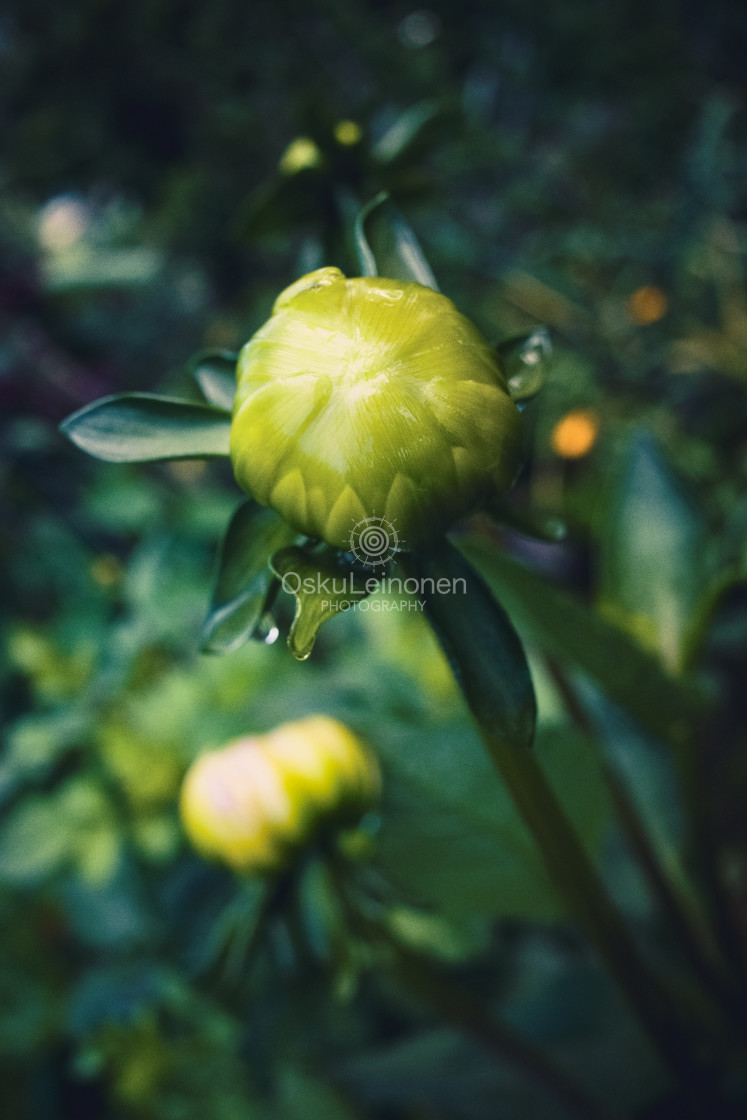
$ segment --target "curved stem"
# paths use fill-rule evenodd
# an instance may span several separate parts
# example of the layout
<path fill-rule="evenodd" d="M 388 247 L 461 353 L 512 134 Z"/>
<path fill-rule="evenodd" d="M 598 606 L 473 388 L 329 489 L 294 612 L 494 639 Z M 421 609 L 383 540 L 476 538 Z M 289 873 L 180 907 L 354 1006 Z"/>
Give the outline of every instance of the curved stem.
<path fill-rule="evenodd" d="M 667 1068 L 701 1100 L 707 1099 L 707 1083 L 696 1069 L 689 1032 L 683 1025 L 682 992 L 673 992 L 658 973 L 646 964 L 534 755 L 506 736 L 504 714 L 496 709 L 495 680 L 490 651 L 476 649 L 470 622 L 485 633 L 487 617 L 492 611 L 497 628 L 511 627 L 478 575 L 445 539 L 429 552 L 404 558 L 404 564 L 417 579 L 427 617 L 449 660 L 490 755 L 538 847 L 551 880 L 610 969 Z M 464 579 L 468 591 L 458 606 L 433 590 L 442 579 Z M 707 1036 L 713 1031 L 710 1021 L 704 1025 Z M 694 1008 L 689 1007 L 684 1011 L 689 1019 Z"/>

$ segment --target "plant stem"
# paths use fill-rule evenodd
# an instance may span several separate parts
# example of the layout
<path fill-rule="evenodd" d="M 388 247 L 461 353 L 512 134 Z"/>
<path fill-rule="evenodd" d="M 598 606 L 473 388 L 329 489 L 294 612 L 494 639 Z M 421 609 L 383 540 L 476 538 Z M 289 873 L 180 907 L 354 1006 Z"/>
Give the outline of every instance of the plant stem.
<path fill-rule="evenodd" d="M 618 911 L 606 891 L 588 855 L 566 816 L 534 755 L 508 739 L 503 733 L 500 713 L 495 712 L 494 676 L 489 665 L 490 651 L 476 651 L 469 621 L 474 617 L 477 621 L 493 608 L 496 613 L 496 624 L 505 627 L 507 621 L 478 575 L 445 539 L 428 552 L 407 557 L 402 564 L 416 577 L 427 616 L 443 648 L 479 728 L 486 747 L 540 851 L 552 883 L 557 887 L 619 984 L 667 1068 L 702 1101 L 707 1097 L 707 1086 L 693 1064 L 693 1047 L 678 1014 L 679 1001 L 659 975 L 644 962 Z M 426 590 L 445 578 L 466 580 L 467 595 L 457 611 L 448 597 Z"/>
<path fill-rule="evenodd" d="M 606 782 L 611 793 L 617 815 L 629 845 L 648 881 L 652 892 L 690 967 L 720 1009 L 738 1024 L 744 1020 L 744 1012 L 734 994 L 727 967 L 709 930 L 667 873 L 625 782 L 611 763 L 603 756 L 601 763 Z M 596 740 L 595 729 L 564 670 L 553 658 L 546 657 L 545 661 L 570 716 L 580 731 Z"/>
<path fill-rule="evenodd" d="M 441 969 L 425 956 L 401 944 L 382 923 L 369 917 L 355 899 L 349 885 L 346 866 L 338 863 L 330 867 L 335 883 L 352 931 L 387 952 L 390 969 L 404 989 L 420 1002 L 430 1007 L 442 1021 L 473 1038 L 501 1061 L 523 1072 L 531 1082 L 542 1085 L 552 1096 L 585 1120 L 616 1120 L 616 1114 L 610 1111 L 538 1046 L 513 1030 L 487 1011 L 469 989 L 447 977 Z"/>

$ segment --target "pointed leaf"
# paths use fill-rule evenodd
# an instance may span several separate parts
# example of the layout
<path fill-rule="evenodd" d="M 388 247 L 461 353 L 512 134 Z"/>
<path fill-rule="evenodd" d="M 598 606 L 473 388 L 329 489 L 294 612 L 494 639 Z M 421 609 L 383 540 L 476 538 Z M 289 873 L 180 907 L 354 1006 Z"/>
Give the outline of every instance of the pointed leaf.
<path fill-rule="evenodd" d="M 379 580 L 369 572 L 362 573 L 341 563 L 335 550 L 330 549 L 323 553 L 310 555 L 299 547 L 285 548 L 272 558 L 272 567 L 285 591 L 296 597 L 296 612 L 288 639 L 289 650 L 297 660 L 306 660 L 311 654 L 319 628 L 331 618 L 350 609 L 374 590 Z"/>
<path fill-rule="evenodd" d="M 238 507 L 228 527 L 222 544 L 217 574 L 209 612 L 203 626 L 201 647 L 204 652 L 230 652 L 242 645 L 265 624 L 268 601 L 272 594 L 275 581 L 269 564 L 272 554 L 296 540 L 297 534 L 277 513 L 248 499 Z"/>
<path fill-rule="evenodd" d="M 236 389 L 236 369 L 238 354 L 227 350 L 201 351 L 190 360 L 189 369 L 207 402 L 216 407 L 231 412 Z"/>
<path fill-rule="evenodd" d="M 61 431 L 77 446 L 91 455 L 109 462 L 142 462 L 175 459 L 227 456 L 229 452 L 230 419 L 223 410 L 187 401 L 143 393 L 128 393 L 105 397 L 86 406 L 67 418 L 60 426 Z"/>
<path fill-rule="evenodd" d="M 416 236 L 404 218 L 389 200 L 388 192 L 382 192 L 358 212 L 354 226 L 356 252 L 362 275 L 369 276 L 379 275 L 410 282 L 415 281 L 435 290 L 439 290 L 435 277 Z M 369 226 L 372 232 L 370 239 L 366 237 L 363 225 L 371 215 Z"/>
<path fill-rule="evenodd" d="M 439 287 L 429 263 L 414 232 L 405 219 L 391 202 L 387 202 L 377 209 L 370 222 L 372 243 L 378 265 L 380 275 L 406 281 L 414 281 L 438 291 Z"/>
<path fill-rule="evenodd" d="M 697 718 L 704 711 L 705 699 L 692 680 L 671 677 L 656 659 L 637 645 L 628 635 L 567 593 L 548 583 L 546 579 L 507 556 L 495 542 L 475 534 L 454 539 L 460 551 L 474 563 L 495 593 L 506 603 L 523 631 L 554 656 L 570 660 L 600 684 L 603 689 L 645 727 L 666 739 L 676 740 L 685 721 Z"/>
<path fill-rule="evenodd" d="M 375 144 L 372 151 L 374 159 L 382 163 L 389 163 L 402 154 L 418 135 L 424 126 L 439 113 L 439 105 L 431 100 L 423 100 L 403 111 Z"/>
<path fill-rule="evenodd" d="M 378 275 L 376 260 L 366 237 L 364 223 L 371 212 L 389 198 L 389 193 L 383 190 L 368 203 L 359 210 L 354 222 L 354 236 L 355 248 L 361 276 L 374 276 Z"/>
<path fill-rule="evenodd" d="M 680 667 L 690 625 L 705 586 L 704 543 L 708 538 L 706 527 L 695 504 L 650 437 L 639 435 L 632 441 L 606 510 L 605 528 L 601 535 L 601 597 L 606 607 L 620 616 L 623 624 L 648 636 L 668 666 L 675 670 Z"/>
<path fill-rule="evenodd" d="M 552 345 L 548 331 L 544 328 L 538 328 L 530 333 L 505 340 L 496 347 L 507 377 L 510 395 L 515 402 L 528 401 L 540 391 L 547 375 L 552 356 Z"/>
<path fill-rule="evenodd" d="M 532 682 L 522 644 L 506 613 L 471 566 L 449 542 L 445 540 L 425 553 L 402 557 L 399 563 L 417 579 L 428 619 L 451 664 L 461 688 L 481 728 L 510 746 L 522 749 L 531 745 L 536 717 L 536 704 Z"/>
<path fill-rule="evenodd" d="M 414 232 L 406 221 L 392 205 L 389 218 L 393 241 L 393 258 L 397 263 L 397 271 L 392 274 L 401 279 L 410 279 L 438 291 L 439 287 L 430 265 Z"/>

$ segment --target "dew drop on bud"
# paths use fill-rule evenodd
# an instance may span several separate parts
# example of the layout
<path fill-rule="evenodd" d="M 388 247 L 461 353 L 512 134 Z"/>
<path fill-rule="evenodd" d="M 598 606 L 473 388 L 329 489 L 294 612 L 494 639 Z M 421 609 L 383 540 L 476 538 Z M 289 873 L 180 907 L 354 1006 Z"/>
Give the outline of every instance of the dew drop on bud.
<path fill-rule="evenodd" d="M 552 344 L 546 328 L 539 328 L 530 333 L 506 340 L 498 345 L 497 350 L 505 371 L 510 395 L 517 407 L 533 398 L 541 389 L 548 371 L 552 353 Z"/>

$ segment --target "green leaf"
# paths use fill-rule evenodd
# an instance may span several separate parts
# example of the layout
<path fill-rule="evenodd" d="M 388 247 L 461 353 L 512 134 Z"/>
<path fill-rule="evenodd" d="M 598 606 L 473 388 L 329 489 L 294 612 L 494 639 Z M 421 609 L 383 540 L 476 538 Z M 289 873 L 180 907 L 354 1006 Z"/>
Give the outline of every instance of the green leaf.
<path fill-rule="evenodd" d="M 677 740 L 687 722 L 703 714 L 705 699 L 692 680 L 674 678 L 668 674 L 657 659 L 638 646 L 627 634 L 565 592 L 551 585 L 546 579 L 505 555 L 496 543 L 474 533 L 454 539 L 460 551 L 474 563 L 495 593 L 506 604 L 524 633 L 551 654 L 572 661 L 601 685 L 604 691 L 644 726 L 663 738 Z"/>
<path fill-rule="evenodd" d="M 649 641 L 672 671 L 680 667 L 689 627 L 704 588 L 703 559 L 706 528 L 695 506 L 649 436 L 638 434 L 629 447 L 611 499 L 606 505 L 604 529 L 600 536 L 601 598 L 605 607 L 619 617 L 622 624 Z"/>
<path fill-rule="evenodd" d="M 505 786 L 496 779 L 494 767 L 474 729 L 464 720 L 442 718 L 415 726 L 387 725 L 387 733 L 376 738 L 384 769 L 384 825 L 376 839 L 377 863 L 410 903 L 425 904 L 461 929 L 481 919 L 507 918 L 550 922 L 566 914 L 562 901 L 552 887 L 538 851 Z M 599 851 L 612 811 L 598 760 L 588 741 L 574 730 L 539 730 L 534 752 L 589 851 Z"/>
<path fill-rule="evenodd" d="M 375 144 L 372 150 L 373 158 L 382 163 L 390 163 L 404 152 L 418 135 L 426 124 L 434 118 L 440 111 L 438 103 L 432 100 L 423 100 L 403 111 Z"/>
<path fill-rule="evenodd" d="M 473 713 L 483 729 L 511 747 L 523 748 L 531 745 L 536 717 L 536 705 L 532 683 L 522 644 L 506 613 L 471 566 L 446 540 L 428 551 L 400 560 L 402 566 L 410 569 L 418 582 L 427 617 L 444 650 Z M 443 593 L 437 590 L 443 586 L 449 589 Z"/>
<path fill-rule="evenodd" d="M 199 353 L 190 360 L 188 367 L 207 402 L 216 407 L 229 412 L 232 411 L 236 388 L 236 367 L 239 354 L 225 350 L 207 350 Z"/>
<path fill-rule="evenodd" d="M 364 225 L 367 218 L 371 212 L 389 198 L 388 191 L 383 191 L 378 194 L 368 203 L 360 209 L 354 220 L 354 243 L 361 276 L 374 276 L 378 274 L 376 260 L 366 237 Z"/>
<path fill-rule="evenodd" d="M 95 457 L 112 462 L 142 462 L 175 459 L 227 456 L 229 452 L 230 417 L 222 410 L 206 405 L 144 393 L 127 393 L 105 397 L 77 411 L 61 424 L 60 429 L 75 445 Z"/>
<path fill-rule="evenodd" d="M 248 499 L 237 508 L 224 536 L 209 612 L 203 626 L 201 647 L 204 652 L 229 652 L 238 648 L 255 633 L 265 613 L 274 580 L 269 561 L 272 555 L 295 540 L 298 534 L 276 513 Z"/>
<path fill-rule="evenodd" d="M 288 639 L 289 650 L 297 660 L 306 660 L 311 654 L 319 628 L 330 619 L 350 609 L 359 601 L 371 593 L 378 581 L 370 572 L 361 573 L 340 562 L 336 550 L 330 549 L 323 553 L 310 555 L 300 548 L 285 548 L 272 558 L 272 568 L 282 583 L 283 589 L 296 597 L 296 611 Z"/>
<path fill-rule="evenodd" d="M 354 1120 L 361 1114 L 347 1103 L 338 1089 L 307 1069 L 294 1068 L 288 1065 L 280 1064 L 277 1073 L 276 1096 L 277 1116 L 287 1120 Z"/>
<path fill-rule="evenodd" d="M 410 282 L 415 281 L 435 290 L 439 290 L 435 277 L 415 234 L 404 218 L 389 200 L 388 192 L 383 191 L 359 211 L 354 224 L 355 247 L 362 276 L 379 275 Z M 373 235 L 370 241 L 365 235 L 364 224 L 370 216 Z"/>
<path fill-rule="evenodd" d="M 414 232 L 401 214 L 393 204 L 390 202 L 378 208 L 371 221 L 373 247 L 379 266 L 379 274 L 385 276 L 405 281 L 414 281 L 438 291 L 439 287 L 429 263 Z"/>
<path fill-rule="evenodd" d="M 69 859 L 71 843 L 71 826 L 69 821 L 60 814 L 58 798 L 51 796 L 34 798 L 24 801 L 7 820 L 0 834 L 0 882 L 23 883 L 35 883 L 58 870 Z"/>

